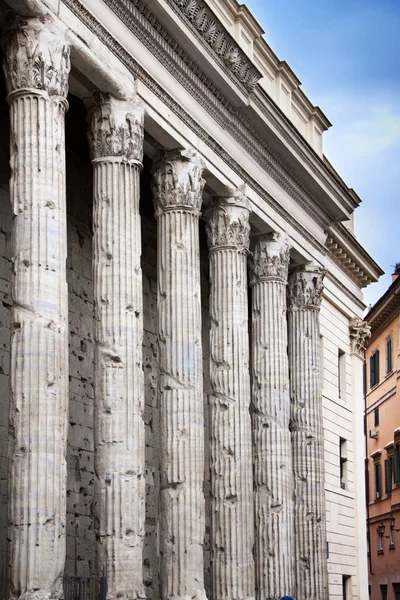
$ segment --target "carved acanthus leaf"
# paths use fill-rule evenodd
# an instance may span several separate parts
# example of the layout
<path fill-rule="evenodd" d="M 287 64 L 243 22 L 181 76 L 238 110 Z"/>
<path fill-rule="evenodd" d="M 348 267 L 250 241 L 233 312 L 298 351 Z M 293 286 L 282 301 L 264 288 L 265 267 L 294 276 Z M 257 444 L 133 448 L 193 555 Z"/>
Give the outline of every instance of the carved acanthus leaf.
<path fill-rule="evenodd" d="M 42 22 L 35 18 L 23 18 L 14 14 L 5 26 L 3 42 L 5 56 L 3 65 L 8 93 L 15 91 L 28 89 L 45 91 L 51 96 L 59 96 L 66 98 L 68 91 L 68 78 L 70 70 L 70 64 L 69 47 L 62 31 L 56 29 L 51 21 Z"/>
<path fill-rule="evenodd" d="M 300 309 L 309 308 L 318 310 L 320 308 L 324 286 L 323 281 L 326 270 L 314 264 L 308 264 L 296 269 L 289 277 L 289 309 Z"/>
<path fill-rule="evenodd" d="M 204 163 L 200 156 L 195 152 L 189 149 L 178 149 L 171 151 L 166 151 L 161 154 L 155 162 L 153 168 L 152 189 L 154 200 L 156 215 L 163 211 L 174 209 L 190 210 L 199 215 L 202 203 L 202 196 L 205 182 L 202 178 L 202 174 L 204 167 Z"/>
<path fill-rule="evenodd" d="M 91 126 L 88 135 L 92 159 L 98 159 L 106 157 L 118 157 L 124 160 L 141 162 L 143 158 L 144 112 L 143 108 L 139 102 L 117 99 L 108 94 L 96 93 L 95 98 L 96 105 L 92 111 Z"/>
<path fill-rule="evenodd" d="M 249 218 L 250 212 L 250 202 L 240 192 L 229 197 L 218 198 L 214 200 L 213 205 L 207 213 L 207 222 L 206 226 L 209 248 L 211 250 L 219 248 L 232 248 L 247 253 L 249 248 L 250 230 Z"/>
<path fill-rule="evenodd" d="M 189 20 L 193 26 L 203 39 L 221 58 L 227 67 L 232 73 L 249 92 L 253 91 L 255 86 L 261 77 L 261 73 L 254 67 L 246 55 L 234 41 L 229 34 L 218 20 L 212 11 L 203 0 L 168 0 L 170 4 L 181 13 L 183 17 Z"/>
<path fill-rule="evenodd" d="M 288 237 L 286 233 L 273 232 L 256 238 L 253 250 L 250 257 L 251 282 L 253 284 L 259 281 L 271 279 L 280 280 L 286 283 L 288 278 L 288 270 L 290 259 L 290 249 L 288 241 Z"/>
<path fill-rule="evenodd" d="M 369 339 L 371 336 L 371 327 L 364 321 L 360 318 L 355 317 L 351 320 L 349 324 L 350 335 L 351 349 L 352 353 L 355 353 L 363 356 L 365 350 Z"/>

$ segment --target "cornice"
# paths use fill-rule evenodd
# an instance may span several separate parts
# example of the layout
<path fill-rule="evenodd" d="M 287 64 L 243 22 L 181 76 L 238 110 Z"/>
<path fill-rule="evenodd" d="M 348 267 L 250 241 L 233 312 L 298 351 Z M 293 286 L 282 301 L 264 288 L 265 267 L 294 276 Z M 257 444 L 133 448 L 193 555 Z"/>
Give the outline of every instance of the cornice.
<path fill-rule="evenodd" d="M 346 272 L 346 274 L 362 288 L 378 280 L 383 271 L 358 242 L 354 236 L 342 223 L 333 225 L 328 229 L 326 245 L 331 254 L 332 259 Z"/>
<path fill-rule="evenodd" d="M 300 178 L 243 116 L 224 96 L 180 46 L 151 12 L 142 0 L 103 0 L 117 16 L 160 61 L 222 127 L 230 133 L 291 198 L 297 202 L 306 213 L 324 229 L 334 220 L 334 216 L 320 206 L 317 199 Z M 277 120 L 271 118 L 275 127 L 283 134 L 284 129 Z"/>
<path fill-rule="evenodd" d="M 63 0 L 64 4 L 108 47 L 136 78 L 140 79 L 153 93 L 163 101 L 167 108 L 173 112 L 186 125 L 214 152 L 239 176 L 241 180 L 245 183 L 305 239 L 322 255 L 326 255 L 326 248 L 300 223 L 287 211 L 237 162 L 229 154 L 208 132 L 203 129 L 194 118 L 179 105 L 129 53 L 114 37 L 92 14 L 79 0 Z"/>
<path fill-rule="evenodd" d="M 186 24 L 196 36 L 206 50 L 211 53 L 214 60 L 223 67 L 230 77 L 240 82 L 249 94 L 251 93 L 262 76 L 260 72 L 248 58 L 222 24 L 214 13 L 203 0 L 166 0 L 169 5 L 180 18 L 184 20 Z"/>

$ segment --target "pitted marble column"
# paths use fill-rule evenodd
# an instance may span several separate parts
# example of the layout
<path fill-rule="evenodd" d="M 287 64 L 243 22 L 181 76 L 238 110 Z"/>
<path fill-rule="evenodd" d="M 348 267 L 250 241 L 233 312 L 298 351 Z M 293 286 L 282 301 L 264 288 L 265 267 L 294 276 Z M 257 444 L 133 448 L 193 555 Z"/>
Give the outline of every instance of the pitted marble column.
<path fill-rule="evenodd" d="M 287 347 L 286 291 L 290 256 L 287 235 L 273 233 L 256 238 L 251 261 L 252 311 L 252 341 L 253 357 L 252 364 L 253 380 L 252 393 L 253 411 L 252 415 L 253 425 L 255 528 L 256 596 L 260 600 L 279 600 L 284 594 L 294 594 L 292 505 L 293 485 L 291 446 L 289 377 Z"/>
<path fill-rule="evenodd" d="M 289 354 L 291 409 L 291 431 L 294 481 L 294 527 L 295 533 L 294 560 L 296 579 L 296 590 L 295 597 L 307 600 L 326 600 L 328 595 L 326 544 L 326 526 L 324 480 L 324 451 L 320 351 L 319 312 L 322 297 L 324 270 L 316 265 L 310 264 L 295 270 L 289 278 Z"/>
<path fill-rule="evenodd" d="M 210 334 L 211 426 L 211 551 L 213 596 L 215 600 L 249 599 L 255 597 L 253 548 L 254 538 L 252 462 L 250 402 L 247 261 L 250 229 L 249 220 L 250 207 L 247 199 L 239 195 L 217 199 L 208 215 L 207 230 L 210 253 L 210 306 L 211 328 Z"/>
<path fill-rule="evenodd" d="M 131 600 L 145 597 L 142 572 L 145 513 L 145 467 L 144 386 L 142 364 L 143 315 L 142 304 L 141 235 L 139 206 L 141 161 L 143 157 L 143 109 L 136 103 L 97 94 L 97 104 L 93 111 L 89 135 L 94 173 L 93 264 L 95 315 L 95 464 L 97 478 L 96 515 L 99 524 L 97 554 L 99 573 L 104 568 L 107 574 L 108 598 Z"/>
<path fill-rule="evenodd" d="M 158 328 L 160 359 L 159 393 L 161 430 L 161 525 L 160 539 L 162 598 L 167 600 L 190 598 L 199 600 L 205 597 L 203 574 L 203 545 L 205 529 L 205 512 L 203 488 L 204 472 L 204 410 L 203 405 L 199 233 L 199 220 L 204 182 L 201 176 L 203 168 L 200 158 L 190 151 L 178 150 L 166 153 L 154 166 L 152 187 L 158 224 Z"/>
<path fill-rule="evenodd" d="M 65 559 L 66 495 L 66 453 L 68 397 L 68 293 L 66 279 L 67 236 L 66 219 L 64 117 L 67 106 L 69 64 L 69 50 L 62 32 L 55 30 L 50 22 L 43 23 L 35 19 L 19 19 L 15 17 L 6 31 L 4 64 L 11 123 L 10 165 L 11 169 L 10 196 L 15 217 L 12 242 L 14 271 L 12 286 L 13 302 L 12 335 L 11 398 L 9 417 L 10 436 L 9 495 L 9 533 L 10 597 L 28 600 L 42 600 L 60 597 Z"/>

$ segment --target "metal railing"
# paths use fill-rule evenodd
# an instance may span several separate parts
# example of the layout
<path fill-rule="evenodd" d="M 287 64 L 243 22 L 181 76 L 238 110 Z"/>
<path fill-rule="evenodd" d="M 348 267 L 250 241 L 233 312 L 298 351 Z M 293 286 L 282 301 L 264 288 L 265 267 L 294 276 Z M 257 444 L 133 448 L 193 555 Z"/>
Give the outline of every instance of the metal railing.
<path fill-rule="evenodd" d="M 107 582 L 105 574 L 99 577 L 93 576 L 66 576 L 63 581 L 64 595 L 64 600 L 106 600 L 107 588 Z"/>

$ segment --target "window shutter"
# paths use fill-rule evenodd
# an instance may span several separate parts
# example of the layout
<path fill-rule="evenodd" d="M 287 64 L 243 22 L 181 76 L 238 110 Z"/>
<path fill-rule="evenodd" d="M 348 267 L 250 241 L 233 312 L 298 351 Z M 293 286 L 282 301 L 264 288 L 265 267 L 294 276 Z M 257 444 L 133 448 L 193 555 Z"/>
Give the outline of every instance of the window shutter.
<path fill-rule="evenodd" d="M 375 467 L 375 487 L 376 497 L 380 497 L 381 495 L 381 464 L 376 462 Z"/>
<path fill-rule="evenodd" d="M 389 458 L 385 460 L 385 490 L 386 494 L 390 494 L 392 491 L 392 462 L 391 458 Z"/>
<path fill-rule="evenodd" d="M 394 481 L 396 484 L 400 483 L 400 446 L 396 445 L 394 448 Z"/>
<path fill-rule="evenodd" d="M 375 355 L 374 353 L 375 361 L 375 381 L 374 385 L 378 384 L 380 379 L 379 376 L 379 350 L 376 350 Z"/>
<path fill-rule="evenodd" d="M 371 389 L 374 385 L 375 377 L 375 354 L 372 354 L 370 358 L 370 385 Z"/>
<path fill-rule="evenodd" d="M 392 371 L 392 337 L 387 338 L 386 349 L 386 368 L 388 374 Z"/>

